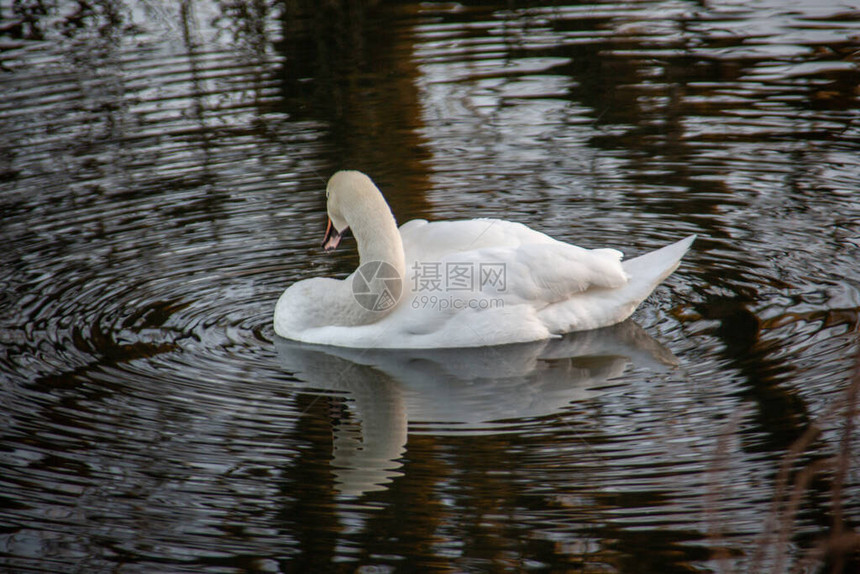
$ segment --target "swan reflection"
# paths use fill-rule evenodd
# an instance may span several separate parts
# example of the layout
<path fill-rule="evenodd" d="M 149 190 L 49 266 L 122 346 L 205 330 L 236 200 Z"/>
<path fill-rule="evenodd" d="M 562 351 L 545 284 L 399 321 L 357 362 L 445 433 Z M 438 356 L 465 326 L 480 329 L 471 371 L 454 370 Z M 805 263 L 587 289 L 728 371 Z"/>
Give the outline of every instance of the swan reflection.
<path fill-rule="evenodd" d="M 634 322 L 628 320 L 612 327 L 567 335 L 561 338 L 523 344 L 460 349 L 429 349 L 417 350 L 357 349 L 312 345 L 276 338 L 276 346 L 281 366 L 298 380 L 297 384 L 311 392 L 346 394 L 351 421 L 334 426 L 333 467 L 341 494 L 356 497 L 368 492 L 383 489 L 399 474 L 410 423 L 413 431 L 446 434 L 513 432 L 519 420 L 555 414 L 574 401 L 588 399 L 600 393 L 630 365 L 661 370 L 677 364 L 675 357 Z"/>

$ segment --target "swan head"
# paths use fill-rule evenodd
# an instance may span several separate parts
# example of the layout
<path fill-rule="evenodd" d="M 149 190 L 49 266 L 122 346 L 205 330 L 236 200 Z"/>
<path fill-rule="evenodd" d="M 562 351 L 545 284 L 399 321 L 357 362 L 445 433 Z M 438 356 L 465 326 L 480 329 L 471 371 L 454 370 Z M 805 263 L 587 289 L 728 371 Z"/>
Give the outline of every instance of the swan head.
<path fill-rule="evenodd" d="M 359 171 L 338 171 L 329 179 L 326 190 L 328 222 L 322 246 L 324 250 L 330 251 L 336 248 L 343 237 L 349 229 L 349 224 L 345 212 L 349 212 L 351 205 L 359 200 L 360 188 L 369 186 L 376 189 L 369 177 Z"/>
<path fill-rule="evenodd" d="M 329 180 L 326 188 L 328 222 L 322 246 L 324 250 L 330 251 L 336 248 L 348 230 L 364 227 L 372 219 L 374 211 L 390 212 L 379 190 L 368 176 L 358 171 L 345 170 L 336 172 Z"/>

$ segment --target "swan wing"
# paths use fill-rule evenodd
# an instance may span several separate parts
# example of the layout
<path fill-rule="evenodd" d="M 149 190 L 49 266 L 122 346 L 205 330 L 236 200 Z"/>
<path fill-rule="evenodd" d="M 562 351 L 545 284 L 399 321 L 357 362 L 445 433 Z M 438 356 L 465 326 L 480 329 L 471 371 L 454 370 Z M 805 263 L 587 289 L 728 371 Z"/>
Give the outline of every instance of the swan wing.
<path fill-rule="evenodd" d="M 481 262 L 497 261 L 502 265 L 507 279 L 505 289 L 509 296 L 531 302 L 537 310 L 595 288 L 602 289 L 613 289 L 623 287 L 629 280 L 621 264 L 622 252 L 612 249 L 590 250 L 559 242 L 546 244 L 527 244 L 514 248 L 492 248 L 481 250 L 476 254 L 479 261 L 478 267 L 491 267 L 488 262 L 482 266 Z"/>
<path fill-rule="evenodd" d="M 503 297 L 510 303 L 529 303 L 538 308 L 563 300 L 592 288 L 617 288 L 627 284 L 628 277 L 621 265 L 622 252 L 612 249 L 590 250 L 557 241 L 542 233 L 534 231 L 520 224 L 498 220 L 477 220 L 431 223 L 420 221 L 406 223 L 401 229 L 407 260 L 407 277 L 414 291 L 437 292 L 450 296 L 490 295 Z"/>

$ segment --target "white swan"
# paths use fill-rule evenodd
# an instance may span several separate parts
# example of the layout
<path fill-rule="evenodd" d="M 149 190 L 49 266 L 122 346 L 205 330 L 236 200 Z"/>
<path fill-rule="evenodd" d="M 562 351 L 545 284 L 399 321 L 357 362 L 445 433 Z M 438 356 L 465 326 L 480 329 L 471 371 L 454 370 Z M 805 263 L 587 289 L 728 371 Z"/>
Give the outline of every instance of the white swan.
<path fill-rule="evenodd" d="M 358 269 L 346 279 L 312 278 L 294 283 L 279 297 L 274 314 L 274 330 L 280 337 L 309 343 L 362 348 L 431 348 L 487 346 L 540 340 L 571 332 L 610 326 L 627 318 L 655 287 L 674 271 L 696 235 L 622 263 L 622 253 L 613 249 L 588 250 L 555 240 L 518 223 L 492 219 L 434 222 L 414 219 L 399 228 L 384 198 L 370 178 L 357 171 L 339 171 L 330 178 L 326 190 L 329 221 L 323 245 L 327 251 L 335 248 L 348 228 L 355 236 L 361 261 Z"/>

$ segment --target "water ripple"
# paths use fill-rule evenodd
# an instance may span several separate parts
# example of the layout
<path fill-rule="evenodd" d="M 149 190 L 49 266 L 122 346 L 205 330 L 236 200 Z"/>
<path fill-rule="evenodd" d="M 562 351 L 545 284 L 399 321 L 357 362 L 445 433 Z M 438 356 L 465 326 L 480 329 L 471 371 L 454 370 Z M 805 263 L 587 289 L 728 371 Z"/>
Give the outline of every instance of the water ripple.
<path fill-rule="evenodd" d="M 0 404 L 6 414 L 0 421 L 0 565 L 21 571 L 316 571 L 346 561 L 348 568 L 490 570 L 502 568 L 643 570 L 645 554 L 654 560 L 653 571 L 747 569 L 800 560 L 832 525 L 833 460 L 847 440 L 842 409 L 856 359 L 860 303 L 857 113 L 857 14 L 829 2 L 654 2 L 572 5 L 380 4 L 356 19 L 310 13 L 290 19 L 265 3 L 237 18 L 250 3 L 184 2 L 196 17 L 182 21 L 175 7 L 127 1 L 121 29 L 111 29 L 102 11 L 75 15 L 76 3 L 56 3 L 48 20 L 0 20 L 0 128 Z M 694 232 L 701 237 L 677 273 L 636 312 L 636 323 L 547 343 L 474 351 L 397 353 L 311 348 L 276 339 L 270 321 L 275 300 L 290 282 L 316 275 L 345 275 L 357 262 L 350 249 L 325 257 L 318 250 L 324 224 L 324 177 L 339 167 L 359 167 L 377 177 L 401 220 L 501 216 L 588 247 L 614 245 L 632 256 Z M 812 429 L 819 431 L 791 467 L 815 471 L 797 516 L 786 515 L 779 468 Z M 856 472 L 845 477 L 842 513 L 852 525 L 860 508 Z M 793 529 L 787 544 L 765 544 L 773 519 Z"/>

